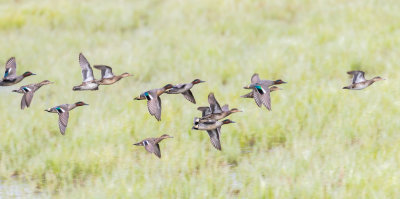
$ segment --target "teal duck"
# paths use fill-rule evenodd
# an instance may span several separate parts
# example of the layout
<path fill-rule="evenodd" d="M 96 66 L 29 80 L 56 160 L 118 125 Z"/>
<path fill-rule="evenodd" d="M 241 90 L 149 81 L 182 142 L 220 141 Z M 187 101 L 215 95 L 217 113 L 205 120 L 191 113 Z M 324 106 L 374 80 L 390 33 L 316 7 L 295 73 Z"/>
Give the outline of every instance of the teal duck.
<path fill-rule="evenodd" d="M 248 89 L 252 89 L 253 97 L 255 100 L 256 104 L 260 107 L 263 105 L 269 110 L 271 111 L 270 90 L 269 87 L 274 85 L 288 83 L 281 80 L 274 80 L 276 81 L 268 80 L 262 80 L 260 79 L 258 74 L 256 73 L 252 76 L 251 80 L 251 84 L 243 88 Z"/>
<path fill-rule="evenodd" d="M 201 83 L 206 82 L 199 79 L 196 79 L 192 81 L 193 82 L 183 84 L 179 84 L 175 85 L 165 93 L 170 94 L 181 94 L 189 101 L 195 104 L 196 104 L 195 98 L 194 97 L 190 89 L 195 85 Z"/>
<path fill-rule="evenodd" d="M 221 121 L 210 121 L 199 123 L 196 122 L 197 118 L 195 118 L 194 125 L 192 128 L 192 129 L 199 130 L 205 130 L 208 132 L 212 145 L 218 150 L 222 150 L 220 141 L 221 127 L 222 125 L 226 124 L 235 123 L 235 122 L 228 119 Z"/>
<path fill-rule="evenodd" d="M 149 113 L 154 116 L 159 121 L 161 121 L 161 111 L 162 107 L 161 104 L 161 100 L 160 95 L 161 95 L 167 91 L 169 89 L 173 87 L 171 84 L 168 84 L 164 86 L 164 87 L 147 91 L 140 94 L 139 97 L 135 97 L 134 100 L 147 100 L 147 105 Z"/>
<path fill-rule="evenodd" d="M 254 98 L 254 96 L 253 92 L 251 92 L 249 93 L 240 97 L 244 98 Z M 282 90 L 282 89 L 276 86 L 273 86 L 269 88 L 270 92 L 277 91 L 278 90 Z"/>
<path fill-rule="evenodd" d="M 22 100 L 21 101 L 21 109 L 23 109 L 26 107 L 30 108 L 29 107 L 35 92 L 44 85 L 52 84 L 54 82 L 50 82 L 49 80 L 45 80 L 41 82 L 36 84 L 31 84 L 23 86 L 22 86 L 17 90 L 13 90 L 13 92 L 15 92 L 23 94 Z"/>
<path fill-rule="evenodd" d="M 148 138 L 141 141 L 137 143 L 136 143 L 132 145 L 140 146 L 144 146 L 147 151 L 151 153 L 153 153 L 159 158 L 161 158 L 161 153 L 159 145 L 160 144 L 158 143 L 167 138 L 173 138 L 173 137 L 166 134 L 163 135 L 157 138 Z"/>
<path fill-rule="evenodd" d="M 82 106 L 89 105 L 81 101 L 73 104 L 65 104 L 56 106 L 52 108 L 50 108 L 44 111 L 46 111 L 52 113 L 58 113 L 59 117 L 59 123 L 58 121 L 60 131 L 62 135 L 64 135 L 68 123 L 69 115 L 69 111 L 70 111 L 79 106 Z"/>
<path fill-rule="evenodd" d="M 120 75 L 114 75 L 111 67 L 103 65 L 95 65 L 94 67 L 97 69 L 101 70 L 101 79 L 96 81 L 99 85 L 110 85 L 115 83 L 123 78 L 131 76 L 134 76 L 130 74 L 125 72 Z"/>
<path fill-rule="evenodd" d="M 344 89 L 357 90 L 361 90 L 368 87 L 369 86 L 378 81 L 385 80 L 384 78 L 378 76 L 373 78 L 374 79 L 366 80 L 364 76 L 365 72 L 361 71 L 350 71 L 346 73 L 353 76 L 352 80 L 352 84 L 342 88 Z"/>
<path fill-rule="evenodd" d="M 241 112 L 243 112 L 236 108 L 229 109 L 229 105 L 227 105 L 227 104 L 221 107 L 220 106 L 213 93 L 210 93 L 208 96 L 208 101 L 210 105 L 210 107 L 198 107 L 198 111 L 202 111 L 202 117 L 197 119 L 199 120 L 194 122 L 204 122 L 214 120 L 220 120 L 232 114 L 232 113 Z"/>
<path fill-rule="evenodd" d="M 74 92 L 75 91 L 94 90 L 98 90 L 98 87 L 99 85 L 94 78 L 93 73 L 93 71 L 88 61 L 82 53 L 80 53 L 79 56 L 79 63 L 82 70 L 82 74 L 83 80 L 82 84 L 73 87 Z"/>
<path fill-rule="evenodd" d="M 12 57 L 6 62 L 5 67 L 5 73 L 3 78 L 0 82 L 0 86 L 10 86 L 18 83 L 28 76 L 37 75 L 33 73 L 28 71 L 19 76 L 16 75 L 16 68 L 17 70 L 16 59 L 13 57 Z"/>

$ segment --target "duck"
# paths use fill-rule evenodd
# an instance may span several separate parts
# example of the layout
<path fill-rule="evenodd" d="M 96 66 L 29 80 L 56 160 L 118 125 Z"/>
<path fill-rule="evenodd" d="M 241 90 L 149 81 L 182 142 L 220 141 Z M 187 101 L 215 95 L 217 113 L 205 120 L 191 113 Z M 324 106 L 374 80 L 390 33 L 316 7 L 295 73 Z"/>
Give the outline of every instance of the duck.
<path fill-rule="evenodd" d="M 221 126 L 226 124 L 235 123 L 235 122 L 229 119 L 226 119 L 222 121 L 209 121 L 200 123 L 196 123 L 196 119 L 198 118 L 195 118 L 194 125 L 192 128 L 192 129 L 197 130 L 206 130 L 209 135 L 211 143 L 216 149 L 221 151 L 222 149 L 220 141 L 221 127 Z"/>
<path fill-rule="evenodd" d="M 104 65 L 94 65 L 94 68 L 101 70 L 101 79 L 96 81 L 97 84 L 102 85 L 110 85 L 115 83 L 123 78 L 131 76 L 134 76 L 127 72 L 120 74 L 122 75 L 114 75 L 111 67 Z"/>
<path fill-rule="evenodd" d="M 270 90 L 269 88 L 270 86 L 287 83 L 287 82 L 284 81 L 279 79 L 274 81 L 270 80 L 262 80 L 260 79 L 258 74 L 256 72 L 251 78 L 251 84 L 247 86 L 243 87 L 246 89 L 252 89 L 253 97 L 256 103 L 260 108 L 263 104 L 270 112 L 271 110 Z"/>
<path fill-rule="evenodd" d="M 378 81 L 385 80 L 385 79 L 379 76 L 377 76 L 369 80 L 366 80 L 364 76 L 365 74 L 365 72 L 361 71 L 350 71 L 346 73 L 353 76 L 352 80 L 352 84 L 343 88 L 343 89 L 356 90 L 360 90 L 364 89 L 368 87 L 374 83 Z"/>
<path fill-rule="evenodd" d="M 0 82 L 0 86 L 10 86 L 16 84 L 20 82 L 25 78 L 37 74 L 31 73 L 33 72 L 28 71 L 19 76 L 16 75 L 16 70 L 17 68 L 16 61 L 15 57 L 12 57 L 6 62 L 5 67 L 5 73 L 1 81 Z"/>
<path fill-rule="evenodd" d="M 211 92 L 208 96 L 208 101 L 210 105 L 210 107 L 198 107 L 198 111 L 202 111 L 202 116 L 200 119 L 199 117 L 197 122 L 204 122 L 212 120 L 220 120 L 232 114 L 233 113 L 242 112 L 242 111 L 236 108 L 229 109 L 229 105 L 225 104 L 224 106 L 220 107 L 220 106 L 214 95 L 215 94 Z"/>
<path fill-rule="evenodd" d="M 240 96 L 243 98 L 253 98 L 254 96 L 253 92 L 251 92 L 245 95 Z M 276 86 L 273 86 L 269 88 L 270 92 L 271 92 L 279 90 L 284 90 Z"/>
<path fill-rule="evenodd" d="M 164 87 L 143 92 L 139 96 L 134 98 L 134 100 L 147 100 L 147 105 L 149 113 L 154 116 L 159 121 L 161 121 L 161 108 L 162 110 L 161 101 L 160 95 L 161 95 L 167 91 L 169 89 L 173 87 L 173 85 L 172 84 L 168 84 L 164 86 Z"/>
<path fill-rule="evenodd" d="M 206 82 L 199 79 L 196 79 L 189 83 L 187 83 L 174 85 L 174 86 L 165 93 L 170 94 L 182 94 L 186 99 L 194 104 L 196 104 L 196 101 L 190 89 L 195 85 L 201 83 Z"/>
<path fill-rule="evenodd" d="M 58 121 L 60 132 L 63 135 L 65 135 L 66 128 L 68 123 L 69 115 L 69 111 L 73 110 L 75 108 L 81 106 L 85 106 L 90 104 L 86 104 L 85 102 L 80 101 L 73 104 L 66 104 L 55 106 L 44 111 L 46 111 L 50 113 L 58 113 L 59 117 L 59 123 Z"/>
<path fill-rule="evenodd" d="M 93 71 L 88 61 L 82 53 L 80 53 L 79 56 L 79 63 L 82 70 L 82 74 L 83 80 L 82 84 L 73 87 L 73 91 L 96 90 L 98 90 L 99 83 L 95 80 L 93 75 Z"/>
<path fill-rule="evenodd" d="M 51 84 L 54 83 L 48 80 L 45 80 L 39 83 L 22 86 L 17 90 L 13 90 L 12 92 L 20 93 L 24 95 L 23 96 L 21 102 L 21 108 L 22 110 L 26 107 L 30 108 L 29 107 L 35 92 L 40 88 L 45 85 Z"/>
<path fill-rule="evenodd" d="M 144 146 L 145 148 L 148 152 L 153 153 L 159 158 L 161 158 L 161 153 L 159 145 L 159 141 L 160 142 L 165 139 L 169 138 L 173 138 L 173 137 L 166 134 L 163 134 L 163 135 L 157 138 L 147 138 L 137 143 L 136 143 L 132 145 L 140 146 Z"/>

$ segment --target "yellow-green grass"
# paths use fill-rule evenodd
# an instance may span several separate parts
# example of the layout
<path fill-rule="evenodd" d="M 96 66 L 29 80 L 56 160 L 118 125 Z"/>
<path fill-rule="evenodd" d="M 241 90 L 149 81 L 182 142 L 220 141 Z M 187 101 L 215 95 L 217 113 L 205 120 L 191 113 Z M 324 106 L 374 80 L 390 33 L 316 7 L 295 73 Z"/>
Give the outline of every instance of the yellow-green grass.
<path fill-rule="evenodd" d="M 36 197 L 81 198 L 351 198 L 396 198 L 400 196 L 400 122 L 400 66 L 400 1 L 330 0 L 213 1 L 148 0 L 144 1 L 19 1 L 0 1 L 0 64 L 4 64 L 9 57 L 16 56 L 19 74 L 29 70 L 39 75 L 25 79 L 16 86 L 0 88 L 0 176 L 3 184 L 13 181 L 28 184 L 39 193 Z M 191 130 L 192 118 L 201 114 L 195 109 L 200 105 L 207 105 L 208 92 L 214 92 L 221 105 L 226 103 L 245 111 L 230 116 L 237 123 L 224 126 L 221 131 L 222 152 L 215 150 L 211 145 L 206 132 Z M 78 52 L 83 52 L 91 64 L 106 64 L 112 66 L 115 73 L 129 72 L 135 75 L 110 86 L 102 86 L 98 92 L 73 92 L 71 87 L 82 82 L 78 58 Z M 162 95 L 162 122 L 149 115 L 144 101 L 133 101 L 134 97 L 147 89 L 158 88 L 168 83 L 180 83 L 191 81 L 197 77 L 208 82 L 194 87 L 193 92 L 198 102 L 195 106 L 179 95 Z M 289 84 L 279 86 L 285 90 L 272 93 L 272 112 L 258 108 L 252 100 L 238 97 L 248 92 L 241 88 L 249 83 L 254 71 L 265 79 L 284 79 Z M 59 133 L 56 114 L 44 112 L 48 107 L 82 100 L 91 105 L 72 110 L 65 137 Z M 365 70 L 368 79 L 378 75 L 388 79 L 361 91 L 342 90 L 350 82 L 346 72 L 355 69 Z M 21 85 L 38 82 L 45 79 L 56 81 L 53 85 L 43 87 L 36 93 L 30 108 L 22 111 L 19 107 L 21 96 L 10 91 Z M 162 154 L 161 159 L 132 144 L 145 138 L 158 136 L 165 133 L 175 136 L 160 143 Z M 95 70 L 95 76 L 99 78 L 100 72 Z"/>

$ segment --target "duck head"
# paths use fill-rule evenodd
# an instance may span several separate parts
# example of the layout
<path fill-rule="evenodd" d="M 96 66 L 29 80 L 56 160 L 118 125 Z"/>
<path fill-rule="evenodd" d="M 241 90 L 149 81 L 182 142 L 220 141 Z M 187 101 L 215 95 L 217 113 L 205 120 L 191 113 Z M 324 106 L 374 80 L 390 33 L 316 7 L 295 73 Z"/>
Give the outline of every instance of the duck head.
<path fill-rule="evenodd" d="M 168 138 L 173 138 L 173 137 L 167 134 L 163 134 L 163 135 L 159 137 L 165 139 Z"/>
<path fill-rule="evenodd" d="M 375 82 L 383 80 L 387 80 L 379 76 L 376 77 L 375 76 L 372 80 Z"/>
<path fill-rule="evenodd" d="M 275 85 L 280 84 L 288 83 L 280 79 L 277 80 L 275 80 L 274 83 Z"/>
<path fill-rule="evenodd" d="M 196 79 L 192 81 L 192 84 L 197 84 L 205 82 L 206 81 L 203 81 L 199 79 Z"/>
<path fill-rule="evenodd" d="M 231 113 L 242 112 L 242 111 L 236 108 L 232 108 L 230 111 Z"/>
<path fill-rule="evenodd" d="M 74 104 L 77 106 L 81 106 L 90 105 L 88 104 L 87 104 L 81 101 L 77 102 Z"/>
<path fill-rule="evenodd" d="M 128 73 L 124 72 L 126 73 L 122 73 L 121 76 L 121 77 L 125 77 L 124 78 L 126 77 L 133 76 L 132 74 Z"/>
<path fill-rule="evenodd" d="M 42 85 L 52 84 L 55 83 L 48 80 L 45 80 L 39 83 Z"/>
<path fill-rule="evenodd" d="M 163 87 L 165 90 L 170 89 L 174 86 L 172 84 L 168 84 Z"/>
<path fill-rule="evenodd" d="M 29 71 L 28 71 L 24 73 L 23 72 L 23 77 L 29 77 L 27 76 L 37 75 Z"/>
<path fill-rule="evenodd" d="M 226 119 L 221 122 L 224 124 L 226 124 L 235 123 L 235 122 L 229 119 Z"/>

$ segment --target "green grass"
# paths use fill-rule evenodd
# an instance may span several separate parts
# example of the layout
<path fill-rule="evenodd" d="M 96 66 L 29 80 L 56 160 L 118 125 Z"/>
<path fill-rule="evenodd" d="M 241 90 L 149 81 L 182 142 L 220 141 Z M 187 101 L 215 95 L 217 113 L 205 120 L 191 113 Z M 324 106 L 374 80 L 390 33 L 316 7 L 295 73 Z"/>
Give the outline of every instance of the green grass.
<path fill-rule="evenodd" d="M 35 95 L 31 108 L 23 111 L 19 110 L 21 96 L 10 91 L 18 86 L 0 88 L 0 134 L 0 176 L 3 184 L 16 180 L 41 193 L 36 197 L 77 198 L 333 198 L 398 198 L 400 194 L 399 150 L 400 74 L 399 70 L 400 38 L 400 2 L 393 0 L 333 0 L 213 1 L 142 0 L 138 1 L 19 1 L 0 1 L 0 64 L 4 64 L 9 57 L 16 55 L 19 73 L 29 70 L 39 75 L 24 80 L 19 86 L 47 79 L 57 83 L 41 88 Z M 222 130 L 222 153 L 212 148 L 207 133 L 191 130 L 192 118 L 200 114 L 195 107 L 207 104 L 208 92 L 214 92 L 221 105 L 226 103 L 245 111 L 230 116 L 237 123 L 224 126 Z M 158 88 L 168 83 L 180 83 L 192 81 L 196 77 L 208 82 L 192 89 L 198 103 L 194 105 L 177 95 L 162 95 L 162 121 L 158 122 L 149 115 L 144 101 L 133 101 L 134 97 L 147 89 Z M 136 75 L 94 92 L 73 92 L 71 87 L 82 82 L 78 58 L 79 52 L 83 52 L 91 64 L 106 64 L 112 66 L 114 73 L 128 72 Z M 272 112 L 257 108 L 253 100 L 238 98 L 247 92 L 241 88 L 248 84 L 254 71 L 265 79 L 282 79 L 290 83 L 280 86 L 283 90 L 272 93 Z M 83 100 L 91 105 L 72 110 L 65 137 L 59 133 L 56 114 L 49 114 L 42 110 L 64 103 L 71 103 Z M 361 91 L 342 90 L 349 82 L 346 72 L 353 69 L 363 69 L 368 79 L 378 75 L 388 79 Z M 175 137 L 161 142 L 162 160 L 148 153 L 144 149 L 131 144 L 146 138 L 158 136 L 166 133 Z"/>

